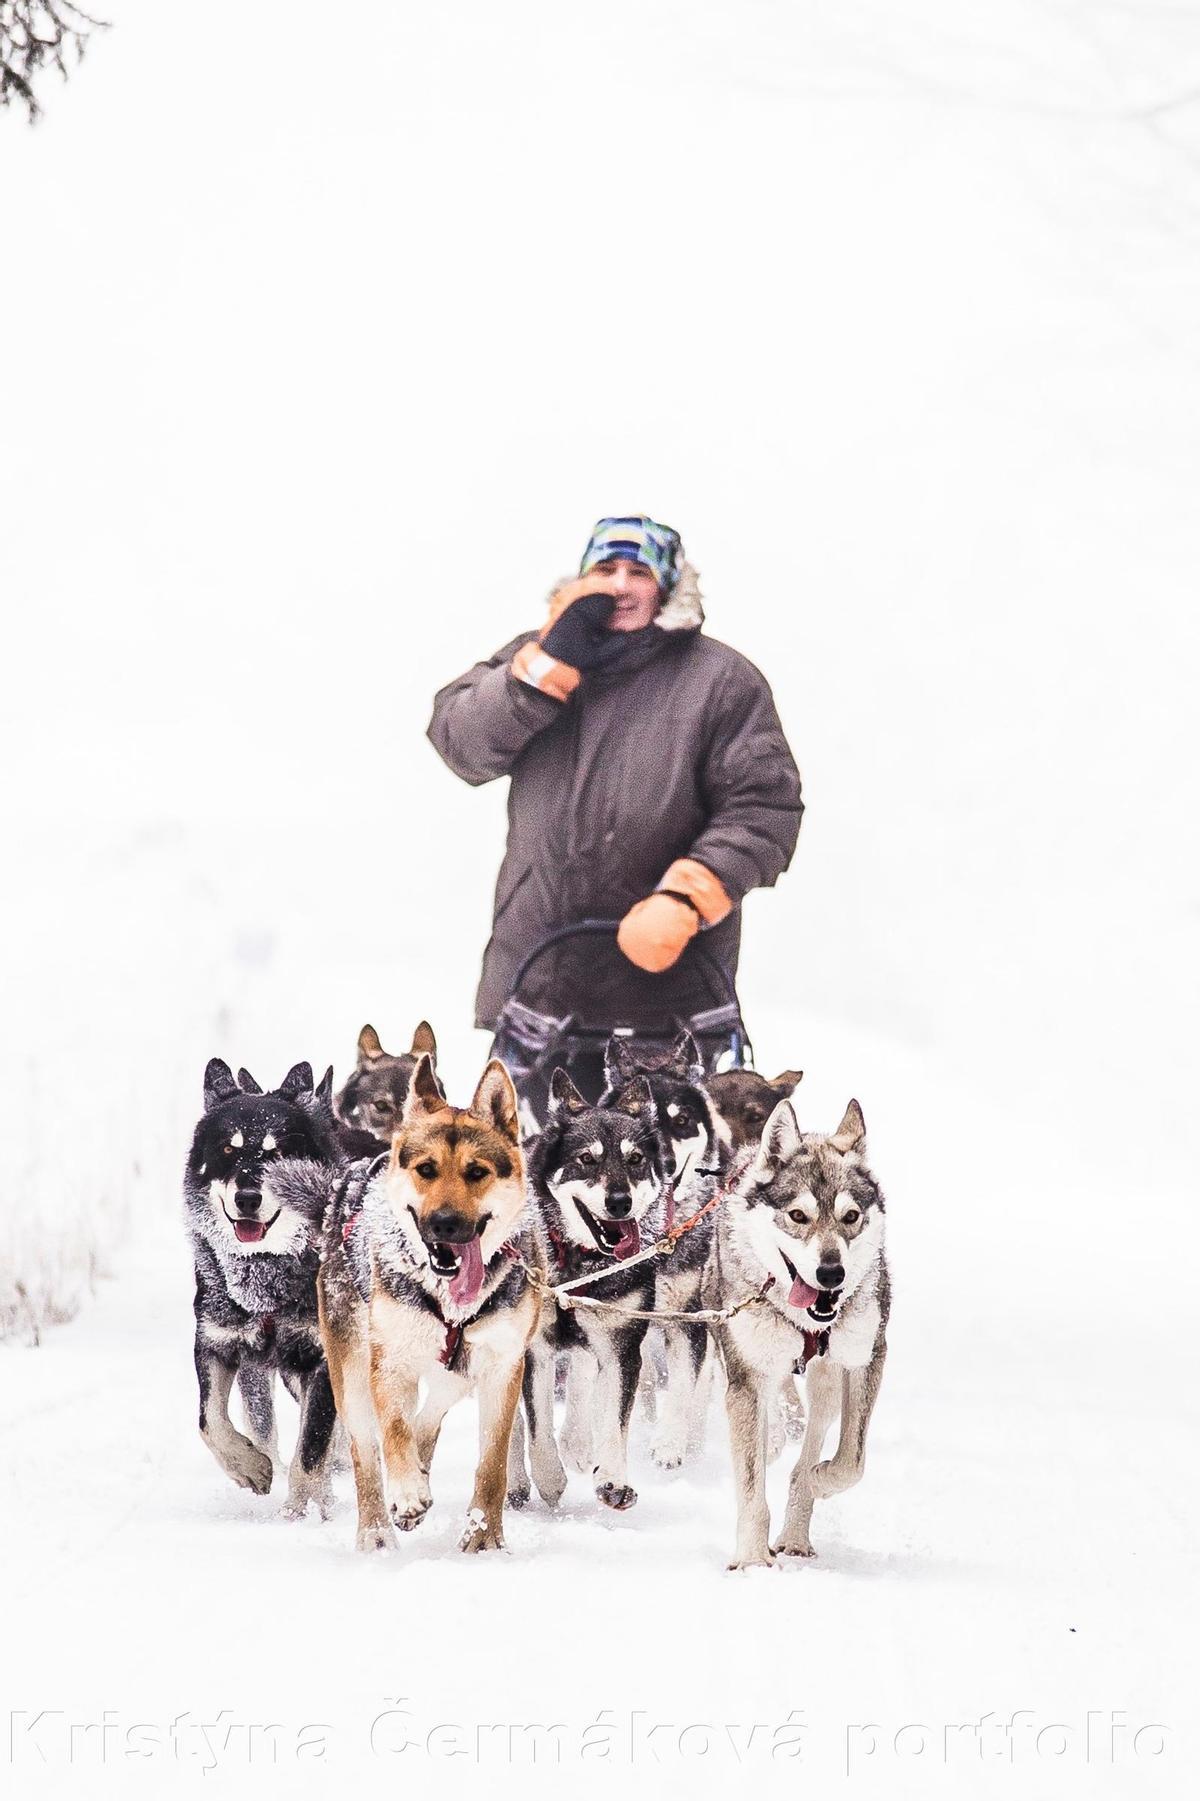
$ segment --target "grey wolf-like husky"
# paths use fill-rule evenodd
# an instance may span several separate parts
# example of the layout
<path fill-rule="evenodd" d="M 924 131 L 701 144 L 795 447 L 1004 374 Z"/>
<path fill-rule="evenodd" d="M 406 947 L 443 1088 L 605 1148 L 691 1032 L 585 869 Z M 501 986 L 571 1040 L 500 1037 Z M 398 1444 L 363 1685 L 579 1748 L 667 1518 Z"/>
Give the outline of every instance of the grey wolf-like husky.
<path fill-rule="evenodd" d="M 737 1543 L 732 1568 L 770 1564 L 776 1555 L 812 1556 L 809 1529 L 814 1500 L 834 1495 L 857 1483 L 863 1472 L 867 1432 L 884 1367 L 890 1287 L 884 1244 L 884 1197 L 866 1162 L 864 1118 L 853 1100 L 832 1136 L 800 1132 L 791 1104 L 784 1099 L 773 1111 L 756 1152 L 746 1153 L 718 1215 L 703 1286 L 704 1305 L 721 1308 L 763 1291 L 765 1300 L 713 1328 L 727 1378 L 726 1402 L 737 1491 Z M 782 1535 L 771 1547 L 765 1481 L 768 1409 L 792 1370 L 806 1375 L 807 1418 L 799 1456 L 792 1473 Z M 822 1441 L 840 1415 L 840 1437 L 834 1457 L 822 1462 Z"/>

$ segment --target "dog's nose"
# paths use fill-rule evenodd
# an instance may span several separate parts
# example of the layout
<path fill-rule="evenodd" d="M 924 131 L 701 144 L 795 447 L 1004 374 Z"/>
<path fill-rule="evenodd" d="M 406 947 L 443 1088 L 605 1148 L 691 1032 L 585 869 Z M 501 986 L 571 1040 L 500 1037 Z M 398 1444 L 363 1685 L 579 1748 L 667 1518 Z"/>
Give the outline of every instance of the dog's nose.
<path fill-rule="evenodd" d="M 259 1212 L 262 1202 L 261 1190 L 248 1188 L 238 1188 L 236 1192 L 236 1199 L 239 1210 L 244 1214 L 254 1214 Z"/>
<path fill-rule="evenodd" d="M 607 1198 L 607 1211 L 611 1217 L 620 1218 L 627 1216 L 631 1212 L 632 1200 L 629 1193 L 617 1191 L 609 1194 Z"/>
<path fill-rule="evenodd" d="M 451 1207 L 440 1207 L 425 1218 L 425 1235 L 439 1242 L 456 1243 L 465 1242 L 474 1237 L 477 1229 L 477 1223 Z"/>
<path fill-rule="evenodd" d="M 819 1286 L 829 1289 L 835 1289 L 843 1285 L 845 1274 L 842 1264 L 822 1264 L 817 1268 L 816 1279 Z"/>

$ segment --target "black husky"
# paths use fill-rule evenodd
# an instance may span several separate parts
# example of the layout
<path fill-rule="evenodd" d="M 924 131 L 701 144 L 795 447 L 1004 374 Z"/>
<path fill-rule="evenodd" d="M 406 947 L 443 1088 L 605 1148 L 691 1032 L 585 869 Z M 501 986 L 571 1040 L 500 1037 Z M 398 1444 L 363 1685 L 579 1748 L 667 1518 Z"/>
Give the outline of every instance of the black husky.
<path fill-rule="evenodd" d="M 626 1084 L 606 1111 L 588 1105 L 561 1068 L 552 1079 L 548 1122 L 529 1154 L 529 1179 L 547 1263 L 555 1282 L 601 1273 L 582 1293 L 640 1311 L 652 1306 L 656 1279 L 652 1260 L 624 1270 L 622 1264 L 653 1244 L 663 1231 L 663 1195 L 672 1160 L 648 1086 L 641 1078 Z M 554 1367 L 558 1353 L 567 1352 L 571 1366 L 563 1450 L 571 1466 L 592 1474 L 599 1501 L 618 1510 L 632 1506 L 638 1497 L 626 1479 L 627 1439 L 647 1322 L 604 1311 L 546 1304 L 539 1332 L 527 1355 L 523 1394 L 529 1430 L 531 1474 L 541 1497 L 553 1506 L 561 1496 L 566 1482 L 553 1428 Z M 519 1434 L 514 1432 L 509 1478 L 510 1501 L 520 1505 L 529 1495 Z"/>
<path fill-rule="evenodd" d="M 301 1421 L 289 1478 L 287 1514 L 299 1518 L 313 1499 L 324 1516 L 329 1504 L 328 1453 L 336 1413 L 317 1326 L 316 1284 L 318 1235 L 329 1185 L 328 1170 L 338 1159 L 331 1103 L 332 1071 L 315 1090 L 309 1064 L 297 1064 L 275 1091 L 265 1093 L 243 1069 L 238 1085 L 224 1061 L 213 1058 L 204 1072 L 204 1111 L 196 1129 L 184 1179 L 185 1216 L 195 1262 L 195 1360 L 200 1396 L 199 1426 L 204 1442 L 233 1481 L 262 1495 L 270 1489 L 276 1455 L 273 1394 L 276 1371 L 301 1404 Z M 249 1438 L 230 1421 L 228 1401 L 235 1376 L 242 1394 Z"/>

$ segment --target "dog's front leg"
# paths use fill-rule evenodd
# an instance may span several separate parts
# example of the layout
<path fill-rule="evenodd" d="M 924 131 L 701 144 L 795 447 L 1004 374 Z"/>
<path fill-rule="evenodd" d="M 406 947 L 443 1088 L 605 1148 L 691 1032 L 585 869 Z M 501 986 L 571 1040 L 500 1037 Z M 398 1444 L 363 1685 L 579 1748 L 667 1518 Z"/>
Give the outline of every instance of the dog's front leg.
<path fill-rule="evenodd" d="M 515 1412 L 520 1398 L 524 1361 L 524 1352 L 516 1361 L 506 1364 L 496 1359 L 479 1383 L 480 1433 L 480 1459 L 477 1469 L 467 1528 L 460 1542 L 460 1549 L 466 1552 L 503 1548 L 502 1517 L 505 1496 L 509 1446 Z"/>
<path fill-rule="evenodd" d="M 866 1367 L 850 1368 L 844 1372 L 844 1395 L 838 1448 L 832 1460 L 817 1465 L 812 1480 L 814 1495 L 819 1498 L 826 1498 L 844 1491 L 862 1478 L 865 1462 L 865 1448 L 869 1424 L 881 1381 L 886 1352 L 881 1341 Z"/>
<path fill-rule="evenodd" d="M 374 1405 L 371 1393 L 368 1314 L 365 1306 L 341 1293 L 327 1289 L 325 1270 L 318 1279 L 318 1319 L 337 1412 L 349 1439 L 358 1510 L 357 1550 L 366 1551 L 383 1550 L 395 1543 L 387 1513 Z"/>
<path fill-rule="evenodd" d="M 594 1419 L 598 1361 L 592 1349 L 573 1348 L 567 1359 L 566 1378 L 566 1404 L 561 1443 L 562 1459 L 566 1466 L 581 1473 L 590 1474 L 594 1467 Z"/>
<path fill-rule="evenodd" d="M 666 1389 L 657 1426 L 650 1445 L 651 1457 L 659 1468 L 672 1471 L 683 1463 L 696 1430 L 697 1395 L 708 1344 L 708 1335 L 706 1326 L 676 1322 L 666 1333 Z"/>
<path fill-rule="evenodd" d="M 530 1481 L 526 1461 L 526 1434 L 522 1408 L 519 1404 L 515 1411 L 510 1439 L 507 1466 L 507 1502 L 509 1506 L 519 1510 L 528 1504 L 530 1497 Z M 525 1381 L 523 1376 L 523 1393 Z"/>
<path fill-rule="evenodd" d="M 595 1427 L 598 1458 L 594 1474 L 596 1495 L 603 1504 L 616 1510 L 626 1510 L 636 1503 L 637 1493 L 627 1482 L 627 1447 L 630 1418 L 639 1380 L 644 1324 L 606 1334 L 607 1345 L 602 1338 L 595 1395 Z"/>
<path fill-rule="evenodd" d="M 261 1358 L 244 1355 L 239 1362 L 236 1379 L 243 1406 L 245 1427 L 252 1442 L 270 1458 L 274 1469 L 282 1472 L 285 1468 L 279 1453 L 274 1400 L 275 1372 L 271 1364 Z"/>
<path fill-rule="evenodd" d="M 391 1521 L 402 1531 L 412 1530 L 421 1522 L 433 1501 L 426 1471 L 421 1467 L 414 1428 L 417 1402 L 417 1382 L 407 1363 L 388 1355 L 386 1344 L 372 1337 L 370 1353 L 371 1392 L 380 1429 L 389 1492 Z"/>
<path fill-rule="evenodd" d="M 555 1440 L 554 1423 L 554 1389 L 556 1358 L 553 1348 L 536 1339 L 527 1353 L 523 1378 L 523 1394 L 528 1426 L 531 1475 L 543 1502 L 552 1507 L 557 1505 L 565 1489 L 566 1475 Z M 510 1464 L 510 1501 L 512 1485 Z"/>
<path fill-rule="evenodd" d="M 772 1565 L 773 1555 L 769 1545 L 769 1513 L 766 1492 L 766 1389 L 761 1374 L 743 1361 L 727 1338 L 722 1346 L 727 1380 L 725 1400 L 737 1494 L 736 1551 L 730 1569 Z"/>
<path fill-rule="evenodd" d="M 322 1520 L 329 1519 L 333 1505 L 330 1469 L 330 1452 L 336 1413 L 333 1393 L 328 1369 L 323 1361 L 315 1368 L 301 1375 L 301 1415 L 296 1447 L 289 1470 L 289 1493 L 283 1512 L 286 1518 L 303 1519 L 310 1502 L 314 1502 Z"/>
<path fill-rule="evenodd" d="M 229 1400 L 236 1370 L 236 1362 L 222 1360 L 204 1340 L 202 1330 L 197 1332 L 194 1355 L 199 1388 L 199 1429 L 205 1443 L 224 1471 L 235 1483 L 259 1495 L 269 1493 L 273 1472 L 270 1456 L 234 1427 L 229 1414 Z"/>
<path fill-rule="evenodd" d="M 418 1460 L 425 1474 L 429 1474 L 445 1415 L 470 1390 L 463 1378 L 440 1367 L 426 1374 L 426 1394 L 413 1426 Z"/>
<path fill-rule="evenodd" d="M 825 1437 L 838 1412 L 842 1397 L 842 1369 L 822 1357 L 810 1362 L 806 1379 L 807 1413 L 805 1429 L 798 1458 L 791 1476 L 782 1536 L 774 1548 L 777 1553 L 806 1557 L 814 1555 L 809 1536 L 815 1494 L 814 1477 L 820 1458 Z"/>

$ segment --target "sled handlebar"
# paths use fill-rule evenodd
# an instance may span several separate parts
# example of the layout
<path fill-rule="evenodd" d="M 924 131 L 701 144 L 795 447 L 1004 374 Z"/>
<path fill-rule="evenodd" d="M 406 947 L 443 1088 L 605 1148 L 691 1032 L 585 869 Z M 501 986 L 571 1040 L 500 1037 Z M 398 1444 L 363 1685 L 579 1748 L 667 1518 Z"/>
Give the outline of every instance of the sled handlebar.
<path fill-rule="evenodd" d="M 546 952 L 562 941 L 578 936 L 607 936 L 614 937 L 621 923 L 619 919 L 588 918 L 556 929 L 547 934 L 523 959 L 511 981 L 510 996 L 516 997 L 529 970 Z M 725 965 L 694 938 L 683 953 L 702 965 L 716 981 L 727 1002 L 740 1012 L 733 976 Z"/>

